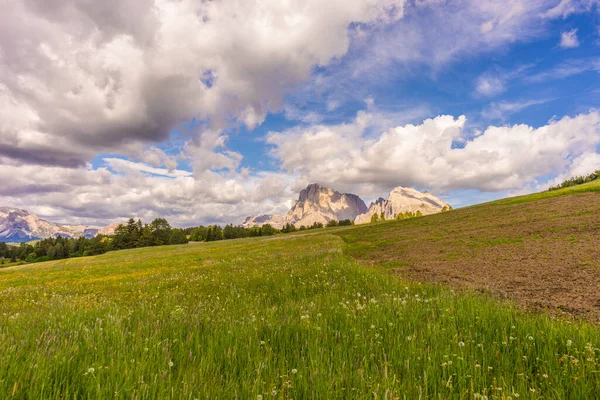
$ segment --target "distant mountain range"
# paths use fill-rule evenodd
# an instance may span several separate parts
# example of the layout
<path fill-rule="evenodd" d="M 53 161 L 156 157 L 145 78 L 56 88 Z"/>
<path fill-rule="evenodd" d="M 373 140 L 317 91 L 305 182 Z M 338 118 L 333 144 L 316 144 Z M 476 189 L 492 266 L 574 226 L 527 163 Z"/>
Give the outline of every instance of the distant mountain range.
<path fill-rule="evenodd" d="M 118 224 L 113 224 L 103 227 L 76 225 L 66 225 L 54 223 L 41 219 L 34 214 L 22 209 L 4 207 L 0 207 L 0 242 L 8 242 L 17 243 L 62 236 L 62 237 L 77 238 L 83 236 L 90 238 L 100 234 L 113 234 Z"/>
<path fill-rule="evenodd" d="M 386 219 L 392 219 L 401 214 L 411 213 L 416 214 L 417 210 L 423 215 L 433 214 L 441 211 L 445 208 L 451 208 L 448 204 L 430 193 L 423 193 L 411 188 L 398 187 L 393 190 L 387 199 L 380 198 L 367 208 L 363 200 L 355 194 L 340 193 L 332 189 L 321 186 L 315 183 L 310 185 L 301 191 L 298 200 L 294 202 L 290 210 L 285 216 L 279 215 L 248 216 L 241 226 L 248 227 L 261 226 L 265 224 L 269 224 L 278 229 L 289 223 L 298 227 L 303 226 L 310 226 L 316 222 L 325 224 L 331 220 L 342 220 L 349 219 L 357 224 L 370 222 L 372 215 L 383 213 Z"/>
<path fill-rule="evenodd" d="M 247 228 L 268 224 L 280 230 L 287 222 L 297 227 L 304 226 L 310 226 L 317 222 L 325 224 L 331 220 L 351 220 L 357 224 L 370 222 L 372 215 L 383 213 L 387 219 L 394 219 L 400 214 L 420 212 L 424 215 L 440 212 L 444 207 L 451 208 L 448 204 L 429 193 L 423 193 L 411 188 L 398 187 L 393 190 L 387 199 L 380 198 L 367 207 L 362 199 L 356 195 L 347 193 L 342 193 L 315 183 L 308 186 L 300 192 L 299 196 L 286 215 L 260 215 L 247 217 L 241 225 Z M 85 237 L 90 238 L 99 234 L 112 235 L 119 224 L 111 224 L 105 227 L 91 226 L 58 224 L 41 219 L 34 214 L 22 209 L 0 207 L 0 242 L 16 243 L 62 236 L 72 238 Z"/>

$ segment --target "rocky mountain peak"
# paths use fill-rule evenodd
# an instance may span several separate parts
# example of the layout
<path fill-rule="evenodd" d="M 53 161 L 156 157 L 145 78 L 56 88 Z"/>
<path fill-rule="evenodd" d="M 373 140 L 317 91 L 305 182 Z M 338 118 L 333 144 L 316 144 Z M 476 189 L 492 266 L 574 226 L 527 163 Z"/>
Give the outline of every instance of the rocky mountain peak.
<path fill-rule="evenodd" d="M 41 219 L 36 215 L 26 210 L 8 207 L 0 207 L 0 241 L 7 242 L 24 242 L 60 236 L 76 238 L 81 236 L 92 237 L 99 233 L 108 234 L 114 233 L 115 225 L 110 225 L 106 227 L 80 226 L 64 225 L 51 222 Z"/>
<path fill-rule="evenodd" d="M 357 195 L 345 193 L 340 193 L 330 188 L 324 187 L 314 182 L 301 191 L 299 197 L 285 217 L 285 223 L 295 224 L 298 227 L 303 225 L 309 226 L 315 223 L 326 223 L 331 220 L 341 220 L 348 219 L 352 220 L 358 215 L 365 212 L 367 208 L 364 202 Z"/>
<path fill-rule="evenodd" d="M 268 224 L 277 229 L 281 229 L 284 224 L 284 216 L 278 215 L 264 214 L 266 215 L 252 216 L 247 217 L 241 225 L 245 228 L 258 227 Z"/>
<path fill-rule="evenodd" d="M 451 208 L 448 204 L 430 193 L 426 192 L 421 192 L 413 188 L 399 187 L 395 187 L 390 193 L 387 199 L 380 198 L 375 202 L 371 204 L 367 212 L 356 217 L 355 222 L 357 224 L 370 222 L 372 215 L 376 213 L 379 214 L 383 213 L 386 219 L 391 219 L 396 218 L 399 214 L 412 213 L 419 211 L 423 215 L 433 214 L 441 211 L 444 207 Z"/>

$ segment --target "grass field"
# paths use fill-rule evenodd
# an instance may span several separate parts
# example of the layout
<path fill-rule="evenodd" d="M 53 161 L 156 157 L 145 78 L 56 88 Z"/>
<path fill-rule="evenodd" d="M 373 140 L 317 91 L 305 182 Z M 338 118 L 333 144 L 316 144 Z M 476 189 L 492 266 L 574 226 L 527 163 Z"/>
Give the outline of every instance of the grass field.
<path fill-rule="evenodd" d="M 415 282 L 414 275 L 399 278 L 389 270 L 408 269 L 416 262 L 410 257 L 403 259 L 414 235 L 429 232 L 430 251 L 452 263 L 471 255 L 439 253 L 448 244 L 443 237 L 463 239 L 457 221 L 464 221 L 465 235 L 477 243 L 473 254 L 498 246 L 521 246 L 531 239 L 525 234 L 520 242 L 509 237 L 476 235 L 474 211 L 516 207 L 493 204 L 455 211 L 446 214 L 370 226 L 325 230 L 308 234 L 120 251 L 99 256 L 0 269 L 0 398 L 31 399 L 59 398 L 196 399 L 418 399 L 530 399 L 594 399 L 600 392 L 600 328 L 596 324 L 556 319 L 545 313 L 524 313 L 517 304 L 471 290 L 453 291 L 445 286 Z M 485 219 L 481 233 L 499 221 Z M 580 241 L 586 231 L 568 231 Z M 566 219 L 558 215 L 549 232 Z M 444 223 L 448 230 L 441 233 L 434 229 Z M 563 235 L 545 237 L 562 243 Z"/>

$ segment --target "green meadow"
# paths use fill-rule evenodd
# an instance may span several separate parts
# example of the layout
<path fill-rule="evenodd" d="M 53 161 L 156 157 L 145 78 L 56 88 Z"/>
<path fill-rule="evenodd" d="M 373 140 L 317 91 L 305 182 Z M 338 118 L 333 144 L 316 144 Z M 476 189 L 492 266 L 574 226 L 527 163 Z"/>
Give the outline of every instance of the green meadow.
<path fill-rule="evenodd" d="M 319 230 L 315 233 L 119 251 L 96 256 L 0 269 L 0 398 L 5 399 L 485 399 L 593 399 L 600 393 L 600 329 L 595 324 L 557 319 L 543 313 L 532 314 L 484 294 L 404 281 L 382 268 L 351 258 L 352 242 L 339 236 L 369 226 Z M 380 226 L 400 226 L 408 221 L 394 221 Z"/>

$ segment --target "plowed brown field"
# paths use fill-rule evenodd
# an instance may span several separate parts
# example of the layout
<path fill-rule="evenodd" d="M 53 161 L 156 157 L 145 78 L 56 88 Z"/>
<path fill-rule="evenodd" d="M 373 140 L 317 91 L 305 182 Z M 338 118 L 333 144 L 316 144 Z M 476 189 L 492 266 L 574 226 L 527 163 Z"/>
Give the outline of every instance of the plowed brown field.
<path fill-rule="evenodd" d="M 393 272 L 411 280 L 443 283 L 454 288 L 489 292 L 500 297 L 511 299 L 528 309 L 538 310 L 545 309 L 556 315 L 571 316 L 600 323 L 600 193 L 573 194 L 527 202 L 500 201 L 411 220 L 387 222 L 339 232 L 340 236 L 349 244 L 348 252 L 362 261 L 390 268 Z"/>

